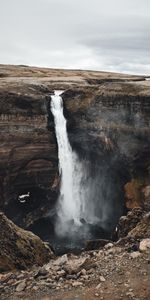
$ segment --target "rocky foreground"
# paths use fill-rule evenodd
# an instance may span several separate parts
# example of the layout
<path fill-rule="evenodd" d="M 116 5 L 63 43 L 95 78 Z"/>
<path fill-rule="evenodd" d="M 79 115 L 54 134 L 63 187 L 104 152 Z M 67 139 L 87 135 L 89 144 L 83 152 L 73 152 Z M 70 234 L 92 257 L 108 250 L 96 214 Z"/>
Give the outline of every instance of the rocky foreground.
<path fill-rule="evenodd" d="M 83 251 L 80 255 L 68 254 L 58 257 L 51 256 L 50 261 L 41 267 L 36 265 L 25 270 L 15 270 L 7 272 L 0 273 L 0 284 L 1 300 L 6 299 L 41 299 L 45 300 L 52 299 L 66 299 L 70 300 L 85 299 L 89 300 L 97 298 L 106 300 L 110 299 L 119 300 L 124 299 L 149 300 L 150 290 L 149 282 L 150 274 L 150 213 L 143 212 L 136 208 L 120 220 L 120 234 L 122 237 L 115 243 L 105 241 L 105 247 L 101 246 L 104 241 L 99 240 L 99 250 Z M 122 231 L 122 225 L 123 221 L 125 231 Z M 37 252 L 40 250 L 37 247 Z M 31 249 L 28 250 L 30 254 Z M 22 269 L 22 265 L 19 266 Z M 132 223 L 131 221 L 132 214 Z"/>

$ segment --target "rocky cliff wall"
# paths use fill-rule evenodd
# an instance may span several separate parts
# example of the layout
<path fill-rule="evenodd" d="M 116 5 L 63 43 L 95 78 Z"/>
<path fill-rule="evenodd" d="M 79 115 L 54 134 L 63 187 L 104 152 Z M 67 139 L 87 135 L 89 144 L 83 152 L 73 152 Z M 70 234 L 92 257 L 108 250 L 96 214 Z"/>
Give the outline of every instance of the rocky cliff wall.
<path fill-rule="evenodd" d="M 115 183 L 125 192 L 126 206 L 130 208 L 137 206 L 150 207 L 150 198 L 147 202 L 144 192 L 145 187 L 149 186 L 150 146 L 150 92 L 148 88 L 144 86 L 140 86 L 132 82 L 128 83 L 103 83 L 99 85 L 85 88 L 79 88 L 66 91 L 63 96 L 65 104 L 65 113 L 68 120 L 68 130 L 71 143 L 74 149 L 83 157 L 87 156 L 93 165 L 99 166 L 99 170 L 103 164 L 103 171 L 107 170 L 109 176 L 106 175 L 107 179 L 105 183 L 106 189 L 110 189 L 110 194 L 112 193 L 111 205 L 113 206 L 113 201 L 115 201 L 115 208 L 118 202 L 112 199 L 120 197 L 115 191 L 112 186 L 113 179 L 115 181 L 113 185 L 115 188 Z M 115 194 L 113 198 L 113 191 Z"/>
<path fill-rule="evenodd" d="M 64 112 L 68 122 L 68 130 L 70 142 L 81 159 L 85 158 L 89 165 L 89 174 L 94 180 L 94 191 L 91 195 L 91 201 L 97 201 L 98 212 L 102 204 L 108 213 L 110 205 L 114 208 L 107 214 L 109 218 L 113 216 L 116 223 L 124 208 L 125 198 L 127 207 L 132 207 L 139 205 L 143 206 L 147 196 L 147 207 L 149 207 L 149 151 L 150 147 L 149 140 L 150 87 L 149 82 L 140 77 L 102 72 L 76 71 L 31 68 L 23 66 L 0 66 L 0 144 L 0 208 L 14 221 L 25 228 L 33 228 L 43 236 L 40 223 L 43 219 L 43 226 L 47 226 L 46 217 L 53 220 L 53 211 L 57 198 L 59 190 L 58 164 L 57 145 L 55 135 L 53 118 L 50 112 L 50 95 L 55 88 L 65 90 L 64 97 Z M 19 201 L 19 195 L 31 193 L 29 197 L 25 197 L 24 201 Z M 52 229 L 50 220 L 48 226 Z M 100 197 L 103 201 L 99 201 Z"/>
<path fill-rule="evenodd" d="M 0 127 L 1 131 L 0 140 L 1 144 L 0 153 L 0 191 L 1 199 L 0 203 L 1 209 L 4 209 L 9 217 L 10 217 L 20 225 L 26 227 L 32 224 L 37 219 L 52 208 L 57 193 L 56 189 L 57 167 L 58 163 L 56 142 L 55 138 L 54 129 L 49 127 L 49 131 L 47 128 L 48 120 L 47 101 L 44 95 L 36 91 L 34 95 L 30 93 L 28 97 L 23 94 L 10 93 L 6 92 L 0 93 L 0 100 L 1 106 Z M 26 198 L 26 201 L 21 203 L 18 199 L 19 195 L 26 194 L 30 191 L 30 197 Z M 55 184 L 55 188 L 51 187 Z"/>

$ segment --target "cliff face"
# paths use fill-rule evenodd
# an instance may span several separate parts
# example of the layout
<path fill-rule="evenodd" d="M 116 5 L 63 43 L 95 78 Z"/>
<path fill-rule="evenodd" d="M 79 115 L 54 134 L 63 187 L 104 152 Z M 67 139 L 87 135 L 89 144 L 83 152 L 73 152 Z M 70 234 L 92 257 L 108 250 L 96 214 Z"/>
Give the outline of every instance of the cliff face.
<path fill-rule="evenodd" d="M 103 166 L 104 177 L 108 179 L 105 181 L 107 192 L 110 190 L 108 198 L 112 198 L 110 202 L 115 211 L 118 206 L 117 198 L 122 199 L 117 190 L 119 185 L 121 190 L 125 192 L 126 207 L 131 208 L 139 206 L 150 209 L 150 195 L 148 187 L 150 183 L 149 176 L 150 154 L 149 155 L 150 145 L 150 90 L 148 85 L 133 83 L 134 82 L 126 83 L 127 82 L 110 83 L 106 82 L 99 85 L 85 88 L 80 88 L 66 91 L 63 96 L 65 104 L 65 113 L 68 120 L 68 130 L 71 143 L 73 147 L 82 157 L 86 156 L 95 164 L 95 168 Z M 96 171 L 99 178 L 100 185 L 102 175 Z M 112 187 L 113 180 L 114 182 Z"/>
<path fill-rule="evenodd" d="M 114 216 L 115 223 L 122 213 L 124 202 L 124 187 L 126 195 L 126 202 L 128 207 L 139 205 L 143 206 L 143 199 L 149 199 L 148 189 L 149 183 L 148 174 L 150 142 L 149 138 L 150 88 L 149 81 L 144 81 L 144 78 L 103 72 L 72 71 L 32 68 L 21 66 L 0 66 L 0 141 L 1 145 L 0 152 L 0 209 L 6 212 L 9 217 L 19 225 L 25 228 L 31 228 L 43 218 L 49 215 L 55 205 L 59 189 L 58 162 L 57 145 L 55 135 L 53 118 L 50 112 L 50 95 L 55 88 L 65 90 L 63 95 L 64 101 L 64 112 L 68 122 L 68 131 L 71 144 L 81 158 L 86 158 L 89 164 L 89 174 L 94 180 L 94 191 L 90 201 L 95 200 L 98 207 L 104 205 L 105 211 L 109 211 L 110 204 L 113 209 L 108 217 Z M 19 197 L 24 194 L 27 194 L 22 202 Z M 103 201 L 99 201 L 100 197 Z"/>
<path fill-rule="evenodd" d="M 1 133 L 0 140 L 1 144 L 0 153 L 0 206 L 7 214 L 10 217 L 21 226 L 27 227 L 42 216 L 45 212 L 49 211 L 52 207 L 57 194 L 57 167 L 58 163 L 56 142 L 54 133 L 54 129 L 49 126 L 49 130 L 47 129 L 48 121 L 47 123 L 48 114 L 46 97 L 36 89 L 31 92 L 26 86 L 26 94 L 3 91 L 0 94 L 1 107 L 0 125 Z M 30 191 L 30 197 L 26 197 L 24 202 L 19 201 L 19 196 L 23 194 L 28 194 Z"/>

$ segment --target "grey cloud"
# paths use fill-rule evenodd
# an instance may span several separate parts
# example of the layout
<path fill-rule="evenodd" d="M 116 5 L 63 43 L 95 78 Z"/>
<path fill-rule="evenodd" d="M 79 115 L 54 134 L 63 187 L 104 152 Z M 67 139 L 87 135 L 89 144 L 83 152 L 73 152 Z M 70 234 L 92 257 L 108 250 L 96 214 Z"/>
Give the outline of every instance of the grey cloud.
<path fill-rule="evenodd" d="M 118 71 L 143 74 L 150 74 L 150 60 L 149 56 L 150 50 L 150 35 L 149 31 L 150 25 L 150 0 L 86 0 L 49 0 L 0 0 L 0 34 L 1 38 L 0 49 L 0 63 L 10 63 L 27 64 L 41 66 L 89 69 Z"/>

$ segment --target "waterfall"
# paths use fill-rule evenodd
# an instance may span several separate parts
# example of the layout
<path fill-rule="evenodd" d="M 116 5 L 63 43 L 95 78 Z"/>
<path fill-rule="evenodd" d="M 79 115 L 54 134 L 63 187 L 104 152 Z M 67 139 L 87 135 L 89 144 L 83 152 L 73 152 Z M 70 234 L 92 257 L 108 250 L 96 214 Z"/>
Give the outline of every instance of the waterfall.
<path fill-rule="evenodd" d="M 55 91 L 54 95 L 51 98 L 51 111 L 54 117 L 55 129 L 58 147 L 59 173 L 61 178 L 60 189 L 56 210 L 57 215 L 55 225 L 55 232 L 57 239 L 66 243 L 66 239 L 70 243 L 82 244 L 84 240 L 96 237 L 106 238 L 110 238 L 110 233 L 109 229 L 113 228 L 112 219 L 113 210 L 110 204 L 110 200 L 115 198 L 116 196 L 113 189 L 111 173 L 107 165 L 92 162 L 86 158 L 81 161 L 76 153 L 72 148 L 69 141 L 67 131 L 67 123 L 63 113 L 63 101 L 61 95 L 62 91 Z"/>
<path fill-rule="evenodd" d="M 51 111 L 54 117 L 55 129 L 58 147 L 59 170 L 60 178 L 61 176 L 60 192 L 57 204 L 57 220 L 55 226 L 55 232 L 58 237 L 67 237 L 70 239 L 81 239 L 91 238 L 94 226 L 99 226 L 102 228 L 108 217 L 106 210 L 109 211 L 107 204 L 103 202 L 103 187 L 105 184 L 105 179 L 104 170 L 96 177 L 91 173 L 89 166 L 89 162 L 83 159 L 80 161 L 76 152 L 72 150 L 68 137 L 66 120 L 63 113 L 63 101 L 61 95 L 62 91 L 55 91 L 54 95 L 51 98 Z M 99 165 L 97 169 L 100 169 Z"/>
<path fill-rule="evenodd" d="M 58 218 L 56 226 L 57 233 L 60 235 L 70 234 L 73 228 L 78 228 L 81 224 L 80 220 L 82 217 L 84 209 L 84 201 L 82 193 L 81 183 L 83 175 L 81 168 L 82 167 L 78 160 L 78 158 L 75 152 L 73 152 L 71 146 L 69 142 L 67 133 L 66 120 L 63 114 L 63 103 L 60 91 L 55 91 L 55 94 L 51 98 L 51 110 L 54 117 L 55 127 L 56 136 L 58 145 L 59 172 L 61 177 L 61 182 L 60 193 L 58 201 L 58 207 L 57 212 Z"/>

